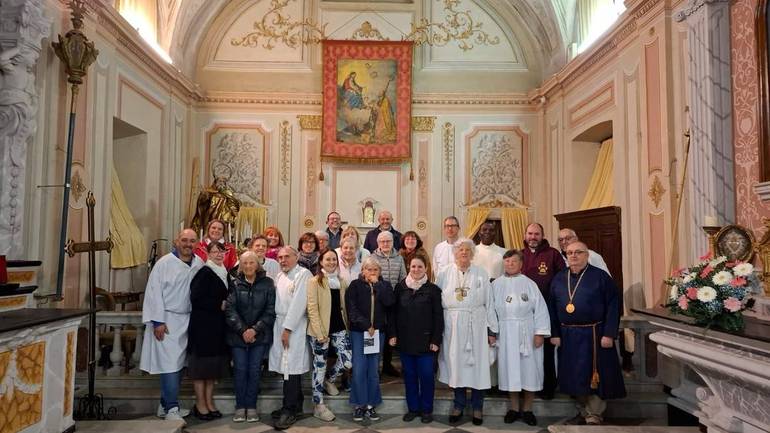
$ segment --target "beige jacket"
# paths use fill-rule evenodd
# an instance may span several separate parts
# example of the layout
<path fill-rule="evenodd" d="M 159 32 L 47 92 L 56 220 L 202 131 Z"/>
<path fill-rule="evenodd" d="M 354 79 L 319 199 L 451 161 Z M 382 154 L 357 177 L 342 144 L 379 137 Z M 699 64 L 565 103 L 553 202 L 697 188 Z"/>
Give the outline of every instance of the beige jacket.
<path fill-rule="evenodd" d="M 323 279 L 323 284 L 319 283 L 319 276 L 315 276 L 308 281 L 307 286 L 307 311 L 308 321 L 307 334 L 315 338 L 329 338 L 329 332 L 331 309 L 332 302 L 330 289 L 326 278 Z M 349 283 L 340 277 L 340 299 L 342 310 L 342 316 L 346 329 L 348 328 L 345 304 L 345 292 Z"/>

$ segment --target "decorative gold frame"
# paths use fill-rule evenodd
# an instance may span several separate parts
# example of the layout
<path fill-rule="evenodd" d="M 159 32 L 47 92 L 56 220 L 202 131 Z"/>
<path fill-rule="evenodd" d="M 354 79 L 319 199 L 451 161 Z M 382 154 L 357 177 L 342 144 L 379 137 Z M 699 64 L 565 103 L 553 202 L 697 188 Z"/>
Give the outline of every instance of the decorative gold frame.
<path fill-rule="evenodd" d="M 756 242 L 753 233 L 749 230 L 739 225 L 728 225 L 721 228 L 713 238 L 713 245 L 715 256 L 725 256 L 730 260 L 751 261 L 754 255 Z M 721 248 L 720 245 L 721 240 L 730 233 L 736 233 L 742 237 L 748 242 L 748 246 L 737 255 L 731 254 Z"/>

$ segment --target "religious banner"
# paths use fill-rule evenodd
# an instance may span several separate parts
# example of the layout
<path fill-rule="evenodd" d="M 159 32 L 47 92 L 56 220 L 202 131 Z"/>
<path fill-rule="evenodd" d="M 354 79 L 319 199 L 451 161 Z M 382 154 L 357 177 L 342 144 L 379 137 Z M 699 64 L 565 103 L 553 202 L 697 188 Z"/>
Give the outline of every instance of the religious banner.
<path fill-rule="evenodd" d="M 356 162 L 384 162 L 405 160 L 411 158 L 411 78 L 413 42 L 372 41 L 347 41 L 325 40 L 323 44 L 323 116 L 321 157 L 325 160 L 336 160 Z"/>

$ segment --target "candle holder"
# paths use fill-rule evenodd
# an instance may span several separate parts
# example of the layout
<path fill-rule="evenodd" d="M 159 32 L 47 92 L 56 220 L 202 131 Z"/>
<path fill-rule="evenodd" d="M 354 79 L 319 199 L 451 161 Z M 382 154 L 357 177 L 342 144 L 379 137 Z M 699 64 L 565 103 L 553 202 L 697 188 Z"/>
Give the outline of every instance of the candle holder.
<path fill-rule="evenodd" d="M 716 237 L 717 233 L 721 230 L 722 226 L 702 226 L 702 230 L 707 234 L 709 247 L 709 251 L 712 257 L 715 257 L 717 253 L 716 242 Z"/>

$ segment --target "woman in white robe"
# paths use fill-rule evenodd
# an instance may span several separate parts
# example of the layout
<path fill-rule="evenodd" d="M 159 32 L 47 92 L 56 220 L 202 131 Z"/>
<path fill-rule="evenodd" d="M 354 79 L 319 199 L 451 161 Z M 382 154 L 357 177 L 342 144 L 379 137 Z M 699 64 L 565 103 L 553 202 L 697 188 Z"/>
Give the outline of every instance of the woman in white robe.
<path fill-rule="evenodd" d="M 483 407 L 484 389 L 490 388 L 490 365 L 491 361 L 488 334 L 489 307 L 491 300 L 491 288 L 488 276 L 482 268 L 470 264 L 475 247 L 470 239 L 462 239 L 454 244 L 455 263 L 444 268 L 438 275 L 436 283 L 442 290 L 442 302 L 445 326 L 439 359 L 439 381 L 447 384 L 454 389 L 454 404 L 450 416 L 450 423 L 457 423 L 462 417 L 466 402 L 466 388 L 471 388 L 472 395 L 473 423 L 479 426 L 483 421 Z"/>
<path fill-rule="evenodd" d="M 496 343 L 498 350 L 498 384 L 500 391 L 509 391 L 511 408 L 505 416 L 504 423 L 511 423 L 520 418 L 529 425 L 536 425 L 536 419 L 532 411 L 534 392 L 542 390 L 544 377 L 543 364 L 543 345 L 545 338 L 550 336 L 550 319 L 547 306 L 535 282 L 522 274 L 523 256 L 519 250 L 509 250 L 504 255 L 504 275 L 492 282 L 493 314 L 490 326 L 493 333 L 497 333 Z M 523 389 L 523 406 L 520 412 L 520 393 Z"/>

